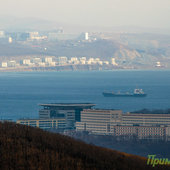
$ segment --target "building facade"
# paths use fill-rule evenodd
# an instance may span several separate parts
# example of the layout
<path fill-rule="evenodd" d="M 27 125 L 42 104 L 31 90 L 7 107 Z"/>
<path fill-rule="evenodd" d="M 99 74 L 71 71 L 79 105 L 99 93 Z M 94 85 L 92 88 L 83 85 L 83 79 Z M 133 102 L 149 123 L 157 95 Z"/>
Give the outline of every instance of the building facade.
<path fill-rule="evenodd" d="M 83 110 L 81 113 L 81 120 L 78 122 L 76 122 L 76 130 L 79 131 L 87 131 L 93 134 L 101 134 L 119 136 L 135 136 L 139 138 L 139 139 L 152 138 L 160 138 L 164 139 L 169 137 L 170 135 L 170 115 L 168 114 L 141 114 L 129 113 L 123 114 L 121 110 L 95 110 L 89 109 L 87 110 Z"/>
<path fill-rule="evenodd" d="M 112 134 L 112 126 L 119 125 L 121 124 L 121 119 L 122 111 L 120 110 L 95 110 L 89 109 L 87 110 L 83 110 L 81 113 L 81 121 L 77 122 L 76 123 L 76 130 L 79 131 L 88 131 L 92 133 L 107 134 Z"/>
<path fill-rule="evenodd" d="M 89 109 L 96 105 L 95 104 L 87 103 L 64 103 L 66 104 L 60 103 L 56 103 L 52 104 L 40 104 L 41 107 L 44 107 L 39 110 L 39 118 L 42 119 L 46 119 L 61 118 L 65 118 L 66 120 L 66 128 L 74 129 L 75 127 L 75 123 L 76 121 L 80 121 L 81 115 L 81 111 L 83 111 L 83 109 Z"/>
<path fill-rule="evenodd" d="M 59 118 L 55 119 L 23 119 L 17 120 L 17 122 L 18 124 L 27 125 L 29 126 L 36 127 L 47 130 L 50 129 L 54 128 L 57 129 L 65 129 L 66 127 L 66 119 L 64 118 Z"/>

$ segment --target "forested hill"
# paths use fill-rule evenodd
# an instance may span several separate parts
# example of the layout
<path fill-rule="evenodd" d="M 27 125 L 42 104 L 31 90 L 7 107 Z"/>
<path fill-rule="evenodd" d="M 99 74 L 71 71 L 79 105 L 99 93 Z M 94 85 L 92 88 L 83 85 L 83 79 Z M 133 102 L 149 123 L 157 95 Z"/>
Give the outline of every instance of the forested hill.
<path fill-rule="evenodd" d="M 152 169 L 150 166 L 146 165 L 146 159 L 144 158 L 106 149 L 91 145 L 86 144 L 80 141 L 77 141 L 69 137 L 47 132 L 36 128 L 19 125 L 12 123 L 0 123 L 0 169 L 4 170 L 7 169 L 14 169 L 18 170 L 23 169 L 28 169 L 51 170 L 59 169 L 66 170 L 86 169 L 117 170 L 138 170 L 143 169 L 147 170 Z M 157 167 L 152 168 L 155 169 L 159 169 L 158 165 Z M 162 166 L 161 169 L 164 169 Z"/>

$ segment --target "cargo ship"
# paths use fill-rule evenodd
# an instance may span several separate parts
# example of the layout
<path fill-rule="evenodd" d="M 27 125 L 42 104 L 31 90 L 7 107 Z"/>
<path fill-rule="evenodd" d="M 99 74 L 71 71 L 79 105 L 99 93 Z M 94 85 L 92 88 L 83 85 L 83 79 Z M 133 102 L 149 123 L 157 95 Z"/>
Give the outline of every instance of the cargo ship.
<path fill-rule="evenodd" d="M 144 93 L 143 89 L 134 89 L 134 92 L 132 93 L 127 92 L 123 93 L 117 92 L 118 93 L 110 92 L 104 92 L 102 93 L 104 97 L 144 97 L 148 95 L 145 93 Z"/>

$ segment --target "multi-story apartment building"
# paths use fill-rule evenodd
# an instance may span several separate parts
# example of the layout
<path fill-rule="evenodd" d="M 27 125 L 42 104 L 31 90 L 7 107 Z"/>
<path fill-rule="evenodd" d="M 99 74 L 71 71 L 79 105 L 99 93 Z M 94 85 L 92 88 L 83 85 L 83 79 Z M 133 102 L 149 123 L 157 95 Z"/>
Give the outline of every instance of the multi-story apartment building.
<path fill-rule="evenodd" d="M 124 113 L 126 114 L 122 114 L 122 125 L 126 125 L 130 126 L 131 125 L 148 126 L 158 126 L 163 125 L 170 126 L 170 114 L 150 114 L 134 113 Z"/>
<path fill-rule="evenodd" d="M 121 110 L 94 110 L 88 109 L 90 110 L 83 110 L 81 113 L 81 120 L 78 122 L 76 122 L 76 130 L 79 131 L 89 131 L 90 133 L 99 134 L 104 134 L 118 136 L 132 136 L 134 135 L 141 139 L 146 138 L 160 137 L 163 138 L 170 136 L 170 115 L 168 114 L 140 114 L 129 113 L 123 114 Z"/>
<path fill-rule="evenodd" d="M 58 57 L 58 65 L 66 65 L 68 61 L 67 57 L 65 56 L 60 56 L 62 57 Z"/>
<path fill-rule="evenodd" d="M 60 129 L 65 129 L 66 127 L 66 119 L 64 118 L 56 118 L 54 119 L 23 119 L 17 120 L 18 125 L 19 124 L 31 126 L 40 128 L 48 130 L 46 129 L 53 129 L 51 128 Z"/>
<path fill-rule="evenodd" d="M 164 139 L 166 136 L 170 136 L 170 133 L 169 135 L 168 131 L 170 128 L 170 127 L 154 126 L 113 126 L 112 129 L 113 135 L 116 136 L 135 136 L 139 138 L 139 139 L 150 138 L 160 138 Z"/>
<path fill-rule="evenodd" d="M 122 112 L 121 110 L 94 110 L 90 109 L 88 110 L 83 110 L 81 113 L 81 120 L 78 122 L 76 122 L 76 130 L 79 131 L 83 130 L 88 131 L 92 133 L 109 134 L 113 133 L 112 130 L 112 126 L 120 125 L 121 124 L 121 120 Z"/>
<path fill-rule="evenodd" d="M 1 65 L 2 68 L 4 68 L 8 67 L 8 63 L 6 62 L 2 62 Z"/>
<path fill-rule="evenodd" d="M 22 64 L 28 66 L 32 65 L 31 64 L 31 60 L 29 59 L 23 59 L 21 63 Z"/>

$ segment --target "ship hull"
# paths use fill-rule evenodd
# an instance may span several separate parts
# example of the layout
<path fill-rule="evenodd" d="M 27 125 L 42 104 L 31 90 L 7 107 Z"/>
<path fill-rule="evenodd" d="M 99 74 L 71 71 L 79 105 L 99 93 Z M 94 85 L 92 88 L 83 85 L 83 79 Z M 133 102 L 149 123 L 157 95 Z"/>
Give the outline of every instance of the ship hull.
<path fill-rule="evenodd" d="M 146 94 L 118 94 L 106 92 L 104 92 L 102 93 L 104 97 L 145 97 L 148 95 Z"/>

